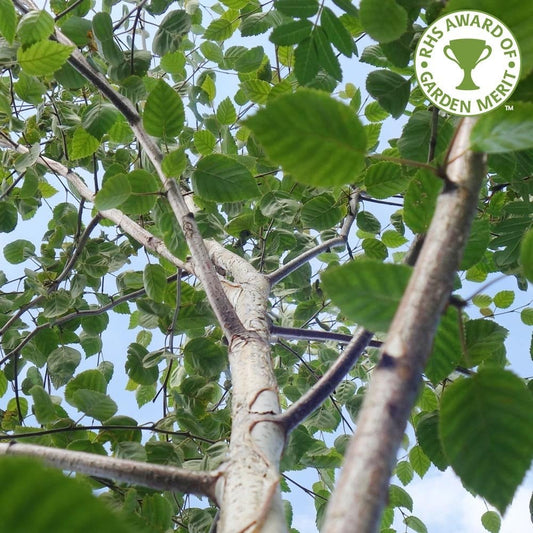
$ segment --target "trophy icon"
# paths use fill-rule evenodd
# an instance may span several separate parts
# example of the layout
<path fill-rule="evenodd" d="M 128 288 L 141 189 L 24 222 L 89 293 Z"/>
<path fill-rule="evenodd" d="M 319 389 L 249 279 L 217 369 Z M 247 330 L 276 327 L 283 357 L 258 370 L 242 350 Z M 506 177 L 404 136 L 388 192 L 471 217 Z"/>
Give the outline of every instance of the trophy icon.
<path fill-rule="evenodd" d="M 484 40 L 478 39 L 465 38 L 459 39 L 451 40 L 449 44 L 445 46 L 443 50 L 446 57 L 454 62 L 464 71 L 464 75 L 463 79 L 456 89 L 465 90 L 475 90 L 480 88 L 474 82 L 472 78 L 472 72 L 477 65 L 482 61 L 486 59 L 491 55 L 492 51 L 491 47 L 486 44 Z"/>

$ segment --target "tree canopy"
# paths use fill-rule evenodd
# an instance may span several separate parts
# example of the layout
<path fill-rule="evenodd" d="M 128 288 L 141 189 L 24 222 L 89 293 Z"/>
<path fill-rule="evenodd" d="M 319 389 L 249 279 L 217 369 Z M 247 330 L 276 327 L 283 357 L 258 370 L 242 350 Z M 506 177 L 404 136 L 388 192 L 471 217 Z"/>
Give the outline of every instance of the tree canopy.
<path fill-rule="evenodd" d="M 173 1 L 53 0 L 43 8 L 29 0 L 0 0 L 0 226 L 3 262 L 0 278 L 0 453 L 38 457 L 57 468 L 52 470 L 32 457 L 1 457 L 2 530 L 11 531 L 99 531 L 284 532 L 292 529 L 291 471 L 316 470 L 319 480 L 306 489 L 315 501 L 317 526 L 324 531 L 394 531 L 398 519 L 411 531 L 428 531 L 414 512 L 408 483 L 432 469 L 452 468 L 468 491 L 484 498 L 491 508 L 480 518 L 484 528 L 494 533 L 533 459 L 533 383 L 509 365 L 501 316 L 512 312 L 517 331 L 533 325 L 533 308 L 526 292 L 533 279 L 532 179 L 533 167 L 533 3 L 494 0 L 273 0 Z M 481 116 L 460 118 L 429 105 L 417 82 L 412 57 L 421 33 L 436 17 L 460 9 L 479 9 L 500 18 L 516 36 L 522 56 L 522 77 L 508 104 Z M 352 77 L 357 64 L 370 70 L 365 80 Z M 521 357 L 533 356 L 533 338 L 524 342 Z M 389 123 L 402 121 L 399 137 L 390 136 Z M 125 403 L 139 408 L 139 416 L 124 413 Z M 78 473 L 68 480 L 59 470 Z M 504 289 L 491 283 L 503 279 Z"/>

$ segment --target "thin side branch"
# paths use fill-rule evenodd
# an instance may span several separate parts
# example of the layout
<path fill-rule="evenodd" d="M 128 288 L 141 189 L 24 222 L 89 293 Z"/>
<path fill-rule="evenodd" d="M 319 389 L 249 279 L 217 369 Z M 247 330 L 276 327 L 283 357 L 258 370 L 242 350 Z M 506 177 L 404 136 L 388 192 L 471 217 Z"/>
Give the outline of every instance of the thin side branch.
<path fill-rule="evenodd" d="M 330 239 L 306 251 L 266 276 L 272 287 L 283 279 L 302 266 L 307 263 L 321 253 L 332 247 L 345 244 L 347 243 L 349 232 L 354 222 L 357 211 L 360 195 L 359 191 L 354 191 L 351 196 L 349 203 L 349 212 L 345 218 L 341 229 L 338 236 Z"/>
<path fill-rule="evenodd" d="M 373 533 L 378 530 L 381 514 L 386 502 L 390 478 L 400 444 L 421 382 L 423 369 L 428 358 L 439 319 L 452 291 L 454 277 L 460 261 L 477 205 L 480 188 L 485 174 L 485 154 L 470 151 L 470 134 L 476 118 L 465 118 L 460 123 L 448 155 L 444 189 L 438 199 L 435 213 L 410 280 L 394 318 L 383 346 L 380 361 L 373 374 L 358 420 L 357 431 L 348 448 L 343 469 L 328 508 L 324 528 L 325 533 L 356 531 L 360 533 Z"/>
<path fill-rule="evenodd" d="M 170 205 L 183 232 L 191 253 L 193 266 L 195 273 L 203 285 L 208 300 L 226 337 L 230 341 L 233 336 L 239 336 L 246 337 L 247 332 L 227 298 L 207 251 L 193 214 L 189 209 L 183 197 L 175 180 L 167 177 L 163 171 L 161 164 L 163 155 L 153 138 L 148 135 L 142 126 L 140 116 L 131 102 L 115 90 L 103 75 L 94 69 L 79 50 L 75 49 L 69 59 L 69 63 L 89 81 L 124 115 L 142 148 L 148 157 L 162 183 Z M 73 46 L 72 42 L 57 29 L 55 37 L 60 43 Z"/>
<path fill-rule="evenodd" d="M 179 268 L 191 274 L 195 274 L 190 263 L 185 263 L 177 258 L 170 252 L 161 239 L 157 238 L 118 209 L 107 209 L 99 212 L 99 215 L 113 222 L 126 233 L 147 249 L 164 258 Z M 66 179 L 80 196 L 85 200 L 92 203 L 94 202 L 94 194 L 87 186 L 83 180 L 79 175 L 60 163 L 44 156 L 39 156 L 37 161 L 47 167 L 54 173 Z M 23 155 L 29 151 L 26 147 L 11 140 L 0 132 L 0 145 L 14 150 Z"/>
<path fill-rule="evenodd" d="M 17 455 L 38 457 L 51 465 L 64 470 L 72 471 L 106 479 L 140 485 L 158 490 L 176 491 L 206 496 L 216 501 L 214 490 L 215 484 L 220 474 L 219 472 L 200 472 L 187 470 L 170 466 L 119 459 L 101 455 L 30 444 L 13 442 L 0 445 L 0 455 Z"/>
<path fill-rule="evenodd" d="M 296 427 L 322 404 L 333 392 L 340 382 L 351 369 L 370 342 L 374 334 L 364 329 L 360 328 L 354 335 L 351 341 L 340 356 L 314 386 L 313 386 L 276 419 L 284 428 L 287 433 Z"/>
<path fill-rule="evenodd" d="M 311 330 L 299 328 L 284 327 L 276 325 L 272 325 L 270 329 L 271 335 L 273 339 L 282 338 L 290 340 L 313 341 L 332 341 L 337 342 L 340 344 L 348 344 L 353 340 L 353 335 L 339 333 L 321 330 Z M 379 347 L 383 344 L 381 341 L 371 340 L 368 346 Z"/>

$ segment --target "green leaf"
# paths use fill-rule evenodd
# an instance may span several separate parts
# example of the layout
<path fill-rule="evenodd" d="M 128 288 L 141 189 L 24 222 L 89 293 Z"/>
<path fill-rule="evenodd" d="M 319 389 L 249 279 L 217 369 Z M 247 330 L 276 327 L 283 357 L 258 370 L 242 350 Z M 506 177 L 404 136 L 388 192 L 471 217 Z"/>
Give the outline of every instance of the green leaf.
<path fill-rule="evenodd" d="M 250 171 L 241 163 L 230 157 L 219 154 L 213 154 L 205 157 L 200 160 L 193 175 L 193 188 L 198 195 L 203 198 L 219 202 L 236 202 L 242 200 L 259 196 L 260 193 L 256 183 Z"/>
<path fill-rule="evenodd" d="M 93 155 L 100 146 L 100 141 L 89 133 L 84 128 L 79 127 L 74 132 L 72 139 L 71 150 L 70 148 L 69 156 L 73 159 L 79 159 Z"/>
<path fill-rule="evenodd" d="M 212 132 L 208 130 L 199 130 L 194 132 L 193 138 L 195 147 L 201 155 L 207 155 L 212 153 L 214 149 L 217 142 L 216 138 Z"/>
<path fill-rule="evenodd" d="M 398 148 L 402 157 L 408 159 L 424 162 L 427 162 L 429 146 L 432 133 L 432 113 L 428 111 L 415 111 L 409 119 L 403 130 L 402 135 L 398 142 Z M 437 156 L 446 150 L 454 131 L 454 127 L 451 121 L 439 118 L 439 126 L 437 132 L 437 144 L 435 152 Z"/>
<path fill-rule="evenodd" d="M 227 97 L 220 103 L 217 109 L 216 115 L 217 119 L 221 124 L 226 125 L 230 125 L 234 123 L 237 118 L 237 114 L 234 106 L 229 97 Z"/>
<path fill-rule="evenodd" d="M 533 147 L 533 140 L 531 134 L 533 127 L 533 103 L 517 102 L 513 104 L 513 112 L 509 112 L 503 107 L 481 116 L 472 131 L 471 136 L 472 147 L 476 150 L 491 153 L 509 152 L 528 149 Z"/>
<path fill-rule="evenodd" d="M 405 508 L 412 512 L 413 506 L 413 501 L 410 495 L 402 488 L 396 485 L 390 485 L 389 490 L 389 494 L 388 503 L 391 507 L 396 508 Z"/>
<path fill-rule="evenodd" d="M 170 152 L 164 156 L 162 163 L 162 167 L 163 171 L 167 177 L 172 177 L 177 178 L 181 176 L 187 165 L 187 157 L 183 149 L 179 148 Z"/>
<path fill-rule="evenodd" d="M 228 362 L 225 351 L 218 344 L 207 338 L 203 337 L 199 337 L 190 340 L 186 345 L 184 351 L 184 366 L 189 375 L 199 375 L 211 379 L 218 379 L 221 372 L 227 368 Z"/>
<path fill-rule="evenodd" d="M 501 525 L 501 519 L 498 513 L 494 511 L 486 511 L 481 518 L 481 522 L 484 528 L 491 533 L 499 533 Z"/>
<path fill-rule="evenodd" d="M 431 412 L 422 414 L 417 420 L 416 430 L 416 434 L 419 445 L 430 460 L 439 470 L 444 471 L 450 465 L 443 450 L 439 434 L 439 411 L 433 411 Z"/>
<path fill-rule="evenodd" d="M 148 212 L 156 203 L 160 189 L 160 185 L 157 179 L 150 173 L 142 169 L 131 171 L 127 176 L 129 181 L 131 192 L 127 200 L 120 205 L 121 210 L 134 214 L 142 214 Z"/>
<path fill-rule="evenodd" d="M 378 219 L 371 213 L 367 211 L 362 211 L 357 214 L 356 219 L 357 226 L 362 230 L 367 233 L 376 234 L 381 231 L 381 225 Z"/>
<path fill-rule="evenodd" d="M 533 325 L 533 308 L 523 308 L 521 312 L 521 318 L 522 322 L 526 325 L 531 326 Z"/>
<path fill-rule="evenodd" d="M 92 21 L 92 27 L 94 36 L 100 46 L 101 51 L 105 59 L 113 66 L 118 66 L 126 60 L 124 55 L 114 39 L 113 23 L 111 17 L 108 13 L 102 12 L 95 15 Z"/>
<path fill-rule="evenodd" d="M 318 26 L 313 32 L 311 37 L 315 45 L 320 65 L 326 72 L 338 81 L 342 81 L 342 70 L 339 61 L 334 53 L 328 37 L 322 28 Z"/>
<path fill-rule="evenodd" d="M 384 261 L 388 256 L 388 251 L 386 246 L 382 242 L 377 239 L 373 238 L 366 238 L 362 241 L 361 245 L 366 257 L 370 259 L 375 259 L 380 261 Z"/>
<path fill-rule="evenodd" d="M 407 238 L 402 235 L 395 230 L 387 230 L 382 233 L 381 238 L 382 242 L 389 248 L 396 248 L 403 245 L 407 242 Z"/>
<path fill-rule="evenodd" d="M 407 461 L 400 461 L 396 466 L 395 473 L 398 478 L 404 486 L 410 483 L 414 477 L 412 465 Z"/>
<path fill-rule="evenodd" d="M 16 228 L 18 219 L 18 214 L 17 210 L 11 203 L 4 201 L 0 201 L 0 232 L 4 233 L 8 233 L 12 231 Z"/>
<path fill-rule="evenodd" d="M 43 307 L 43 313 L 46 317 L 53 318 L 64 315 L 69 310 L 72 304 L 72 299 L 70 293 L 64 289 L 59 289 L 49 294 Z"/>
<path fill-rule="evenodd" d="M 301 214 L 301 220 L 305 227 L 314 229 L 319 231 L 327 229 L 332 227 L 339 222 L 343 214 L 341 209 L 333 197 L 328 194 L 322 194 L 313 198 L 304 204 Z"/>
<path fill-rule="evenodd" d="M 323 7 L 321 15 L 321 24 L 323 29 L 329 40 L 341 53 L 347 57 L 351 57 L 354 50 L 354 42 L 350 33 L 329 7 Z"/>
<path fill-rule="evenodd" d="M 58 417 L 56 413 L 54 405 L 50 396 L 44 389 L 42 386 L 35 385 L 31 388 L 30 393 L 33 399 L 33 411 L 38 422 L 44 425 L 56 420 Z"/>
<path fill-rule="evenodd" d="M 45 40 L 37 42 L 26 48 L 20 47 L 17 51 L 17 58 L 18 62 L 24 71 L 30 75 L 51 75 L 65 63 L 74 48 L 73 46 L 64 45 L 54 41 Z"/>
<path fill-rule="evenodd" d="M 209 25 L 206 30 L 203 37 L 207 40 L 218 41 L 222 41 L 228 39 L 232 35 L 234 31 L 234 27 L 230 20 L 222 19 L 213 20 Z"/>
<path fill-rule="evenodd" d="M 35 246 L 29 241 L 22 239 L 18 239 L 6 245 L 3 250 L 4 256 L 7 261 L 12 264 L 18 264 L 23 262 L 30 257 L 34 256 L 35 252 Z"/>
<path fill-rule="evenodd" d="M 67 346 L 61 346 L 50 353 L 47 362 L 47 369 L 54 387 L 58 388 L 67 383 L 72 377 L 81 360 L 81 355 L 79 351 Z"/>
<path fill-rule="evenodd" d="M 529 229 L 526 233 L 522 239 L 520 246 L 520 262 L 524 275 L 529 281 L 533 283 L 533 229 Z"/>
<path fill-rule="evenodd" d="M 271 42 L 279 46 L 288 46 L 300 43 L 301 41 L 310 36 L 313 25 L 310 20 L 303 19 L 298 20 L 287 23 L 274 28 L 269 38 Z"/>
<path fill-rule="evenodd" d="M 47 11 L 33 10 L 25 14 L 19 21 L 17 29 L 17 35 L 23 46 L 26 46 L 46 39 L 54 32 L 54 19 Z"/>
<path fill-rule="evenodd" d="M 432 383 L 435 385 L 447 377 L 455 368 L 462 358 L 461 336 L 461 332 L 459 328 L 459 318 L 457 308 L 449 306 L 442 317 L 438 326 L 434 340 L 432 353 L 426 365 L 425 373 Z"/>
<path fill-rule="evenodd" d="M 70 403 L 80 411 L 88 416 L 96 419 L 102 422 L 112 417 L 116 412 L 118 408 L 115 402 L 107 395 L 96 391 L 85 389 L 78 389 L 73 394 Z"/>
<path fill-rule="evenodd" d="M 108 506 L 94 496 L 89 485 L 65 476 L 58 470 L 43 466 L 38 460 L 32 458 L 12 457 L 1 457 L 0 462 L 0 498 L 3 503 L 2 528 L 11 533 L 22 533 L 42 531 L 54 531 L 54 533 L 70 533 L 74 531 L 97 531 L 101 533 L 135 533 L 139 530 L 110 510 Z M 27 501 L 32 501 L 31 513 L 28 510 Z M 26 498 L 21 498 L 19 494 L 24 494 Z"/>
<path fill-rule="evenodd" d="M 442 188 L 442 181 L 429 171 L 424 169 L 419 169 L 410 183 L 407 189 L 404 200 L 404 221 L 414 233 L 423 233 L 428 229 L 433 216 L 438 196 Z"/>
<path fill-rule="evenodd" d="M 65 390 L 65 398 L 71 405 L 75 405 L 72 403 L 75 392 L 81 389 L 90 390 L 106 394 L 107 388 L 107 382 L 103 374 L 100 370 L 92 369 L 84 371 L 79 374 L 68 383 Z"/>
<path fill-rule="evenodd" d="M 274 3 L 274 7 L 283 14 L 288 15 L 292 17 L 307 18 L 312 16 L 318 12 L 319 4 L 318 0 L 276 0 Z"/>
<path fill-rule="evenodd" d="M 294 52 L 294 73 L 300 85 L 305 85 L 313 80 L 320 70 L 320 64 L 315 42 L 311 37 L 309 37 L 300 42 Z"/>
<path fill-rule="evenodd" d="M 348 317 L 372 331 L 387 331 L 411 274 L 411 268 L 405 265 L 387 264 L 369 260 L 358 260 L 339 267 L 328 268 L 322 275 L 323 287 L 333 301 Z"/>
<path fill-rule="evenodd" d="M 417 445 L 412 448 L 409 453 L 409 458 L 410 462 L 413 467 L 414 471 L 422 478 L 426 473 L 430 467 L 431 463 L 429 459 L 425 454 L 421 447 Z"/>
<path fill-rule="evenodd" d="M 159 374 L 157 366 L 152 366 L 146 367 L 143 363 L 144 358 L 149 354 L 148 350 L 138 343 L 133 343 L 129 345 L 127 353 L 127 359 L 125 367 L 127 375 L 135 382 L 141 385 L 150 385 L 156 382 Z"/>
<path fill-rule="evenodd" d="M 254 47 L 250 49 L 240 46 L 235 46 L 228 49 L 224 57 L 227 67 L 235 70 L 240 73 L 248 73 L 257 71 L 260 67 L 264 58 L 264 50 L 262 46 Z"/>
<path fill-rule="evenodd" d="M 399 118 L 404 111 L 408 102 L 410 94 L 410 80 L 404 78 L 398 74 L 388 70 L 377 70 L 370 73 L 367 78 L 366 87 L 370 95 L 376 99 L 382 108 L 389 112 L 395 118 Z"/>
<path fill-rule="evenodd" d="M 258 80 L 249 80 L 241 84 L 241 87 L 245 94 L 248 99 L 255 103 L 262 104 L 266 103 L 269 95 L 273 87 L 267 82 L 262 80 L 256 79 Z"/>
<path fill-rule="evenodd" d="M 13 2 L 10 0 L 0 0 L 0 34 L 12 45 L 15 35 L 17 21 L 17 18 L 15 8 Z"/>
<path fill-rule="evenodd" d="M 97 193 L 95 197 L 95 207 L 100 211 L 117 207 L 125 202 L 129 197 L 132 192 L 130 182 L 126 174 L 115 174 L 109 178 L 105 179 L 100 190 Z"/>
<path fill-rule="evenodd" d="M 482 319 L 468 320 L 465 325 L 466 355 L 466 363 L 468 367 L 478 366 L 482 361 L 496 357 L 501 353 L 505 354 L 505 349 L 504 342 L 508 333 L 507 329 L 490 320 Z"/>
<path fill-rule="evenodd" d="M 533 456 L 533 398 L 522 380 L 509 371 L 493 368 L 482 368 L 472 377 L 459 379 L 445 389 L 442 400 L 440 430 L 444 448 L 452 466 L 464 485 L 486 499 L 503 514 L 531 463 Z"/>
<path fill-rule="evenodd" d="M 408 18 L 405 9 L 399 5 L 395 0 L 361 0 L 360 7 L 360 20 L 366 32 L 374 39 L 381 42 L 388 42 L 396 40 L 406 31 Z"/>
<path fill-rule="evenodd" d="M 119 113 L 113 105 L 106 103 L 99 103 L 90 107 L 84 115 L 82 121 L 82 127 L 95 138 L 100 139 L 108 132 L 117 120 L 119 116 Z"/>
<path fill-rule="evenodd" d="M 418 517 L 412 515 L 404 518 L 404 522 L 408 528 L 418 533 L 427 533 L 428 531 L 425 525 Z"/>
<path fill-rule="evenodd" d="M 29 103 L 36 104 L 40 104 L 43 99 L 43 95 L 47 90 L 44 84 L 41 83 L 38 79 L 33 76 L 27 76 L 24 72 L 20 72 L 18 81 L 14 85 L 16 94 L 23 100 Z"/>
<path fill-rule="evenodd" d="M 191 19 L 185 10 L 176 10 L 168 13 L 160 24 L 158 29 L 153 39 L 152 48 L 155 54 L 162 56 L 169 52 L 173 52 L 178 49 L 183 37 L 189 30 L 191 26 Z"/>
<path fill-rule="evenodd" d="M 156 137 L 167 138 L 174 137 L 180 133 L 183 127 L 185 116 L 183 103 L 177 92 L 174 90 L 162 80 L 159 80 L 151 91 L 147 99 L 143 116 L 143 124 L 148 134 Z"/>
<path fill-rule="evenodd" d="M 378 162 L 371 165 L 368 169 L 365 176 L 365 184 L 368 194 L 377 199 L 384 199 L 404 191 L 409 181 L 409 177 L 402 174 L 402 170 L 401 166 L 395 163 L 387 162 Z"/>
<path fill-rule="evenodd" d="M 157 302 L 163 302 L 167 286 L 166 273 L 163 267 L 157 264 L 147 264 L 144 269 L 143 274 L 143 282 L 148 297 Z"/>
<path fill-rule="evenodd" d="M 494 304 L 499 308 L 504 309 L 509 307 L 513 304 L 515 297 L 515 293 L 510 290 L 503 290 L 496 293 L 493 299 Z"/>
<path fill-rule="evenodd" d="M 460 266 L 461 271 L 472 267 L 482 259 L 487 249 L 491 238 L 489 221 L 485 219 L 477 219 L 473 221 L 468 241 L 464 251 Z"/>
<path fill-rule="evenodd" d="M 350 108 L 322 93 L 307 89 L 302 89 L 294 93 L 281 96 L 268 103 L 266 107 L 244 122 L 259 140 L 270 158 L 280 163 L 287 172 L 291 172 L 298 181 L 311 185 L 325 187 L 353 182 L 363 166 L 366 147 L 366 140 L 363 126 Z M 279 135 L 282 130 L 285 135 Z"/>

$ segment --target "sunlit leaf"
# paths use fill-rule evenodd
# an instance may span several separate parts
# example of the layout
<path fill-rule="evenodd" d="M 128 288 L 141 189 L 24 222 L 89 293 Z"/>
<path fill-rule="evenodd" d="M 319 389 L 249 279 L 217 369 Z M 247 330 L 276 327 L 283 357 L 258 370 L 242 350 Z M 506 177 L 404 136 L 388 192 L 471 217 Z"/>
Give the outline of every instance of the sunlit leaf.
<path fill-rule="evenodd" d="M 247 120 L 246 124 L 263 145 L 270 158 L 279 163 L 299 181 L 316 186 L 326 186 L 344 184 L 354 180 L 363 165 L 366 142 L 363 126 L 348 107 L 320 92 L 309 90 L 301 90 L 293 94 L 283 95 L 268 103 L 266 107 Z M 280 135 L 280 131 L 284 131 L 284 135 Z"/>
<path fill-rule="evenodd" d="M 405 32 L 407 25 L 407 14 L 404 8 L 399 5 L 395 0 L 361 0 L 360 9 L 360 16 L 361 22 L 366 32 L 374 39 L 381 42 L 389 42 L 397 39 Z"/>
<path fill-rule="evenodd" d="M 159 80 L 148 96 L 145 107 L 143 117 L 143 123 L 147 133 L 154 136 L 164 138 L 173 137 L 180 133 L 183 127 L 185 115 L 183 103 L 177 92 L 174 90 L 162 80 Z"/>
<path fill-rule="evenodd" d="M 205 157 L 200 160 L 193 175 L 193 186 L 198 195 L 205 199 L 224 202 L 234 202 L 258 196 L 259 190 L 255 181 L 249 170 L 241 163 L 230 157 L 219 154 L 213 154 Z"/>
<path fill-rule="evenodd" d="M 61 44 L 55 41 L 43 40 L 35 43 L 26 48 L 20 47 L 17 52 L 17 58 L 20 65 L 25 72 L 30 75 L 48 75 L 52 74 L 64 64 L 70 55 L 74 47 Z"/>
<path fill-rule="evenodd" d="M 329 269 L 322 274 L 324 288 L 333 301 L 348 317 L 372 331 L 387 331 L 411 274 L 411 269 L 404 265 L 386 264 L 368 260 L 358 260 L 339 267 Z"/>

